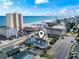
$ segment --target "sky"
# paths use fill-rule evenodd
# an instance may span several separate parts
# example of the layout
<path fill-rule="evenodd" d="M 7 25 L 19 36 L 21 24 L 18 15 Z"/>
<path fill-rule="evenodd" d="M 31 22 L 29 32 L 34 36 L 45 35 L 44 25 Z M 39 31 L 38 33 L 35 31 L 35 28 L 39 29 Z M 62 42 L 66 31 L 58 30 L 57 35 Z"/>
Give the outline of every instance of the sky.
<path fill-rule="evenodd" d="M 79 0 L 0 0 L 0 15 L 5 15 L 6 13 L 10 13 L 17 12 L 21 13 L 26 16 L 75 16 L 79 15 Z"/>

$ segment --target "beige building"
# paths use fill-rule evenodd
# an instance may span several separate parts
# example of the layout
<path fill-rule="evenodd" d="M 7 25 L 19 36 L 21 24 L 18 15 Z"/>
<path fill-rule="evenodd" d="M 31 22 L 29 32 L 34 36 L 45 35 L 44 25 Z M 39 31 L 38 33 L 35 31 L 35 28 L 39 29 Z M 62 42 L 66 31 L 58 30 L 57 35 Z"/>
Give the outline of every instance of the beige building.
<path fill-rule="evenodd" d="M 14 13 L 10 13 L 6 14 L 7 25 L 8 26 L 6 27 L 13 28 L 17 29 L 17 31 L 22 28 L 23 28 L 23 16 L 20 14 L 16 12 Z"/>
<path fill-rule="evenodd" d="M 6 26 L 10 28 L 14 28 L 13 16 L 11 13 L 7 13 L 9 14 L 6 14 Z"/>

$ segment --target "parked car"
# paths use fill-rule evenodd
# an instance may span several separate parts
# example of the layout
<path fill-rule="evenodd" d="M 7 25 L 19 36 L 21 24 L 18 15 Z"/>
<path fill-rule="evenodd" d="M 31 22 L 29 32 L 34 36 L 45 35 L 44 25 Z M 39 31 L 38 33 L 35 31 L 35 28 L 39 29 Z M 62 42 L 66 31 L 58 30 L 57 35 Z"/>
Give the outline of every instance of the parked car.
<path fill-rule="evenodd" d="M 70 42 L 73 43 L 73 41 Z"/>
<path fill-rule="evenodd" d="M 60 38 L 63 39 L 64 39 L 64 37 Z"/>

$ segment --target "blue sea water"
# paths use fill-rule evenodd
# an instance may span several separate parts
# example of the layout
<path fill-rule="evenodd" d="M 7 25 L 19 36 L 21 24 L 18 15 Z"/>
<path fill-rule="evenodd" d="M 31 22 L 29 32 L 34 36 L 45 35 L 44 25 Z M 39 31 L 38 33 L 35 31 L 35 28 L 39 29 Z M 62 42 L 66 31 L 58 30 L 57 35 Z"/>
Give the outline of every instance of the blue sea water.
<path fill-rule="evenodd" d="M 6 17 L 4 16 L 0 16 L 0 26 L 5 26 L 6 22 Z"/>
<path fill-rule="evenodd" d="M 39 22 L 48 20 L 51 21 L 49 20 L 53 20 L 58 17 L 52 16 L 24 16 L 23 18 L 24 24 L 28 23 Z M 5 16 L 0 16 L 0 26 L 5 26 L 6 25 L 6 21 L 7 21 Z"/>

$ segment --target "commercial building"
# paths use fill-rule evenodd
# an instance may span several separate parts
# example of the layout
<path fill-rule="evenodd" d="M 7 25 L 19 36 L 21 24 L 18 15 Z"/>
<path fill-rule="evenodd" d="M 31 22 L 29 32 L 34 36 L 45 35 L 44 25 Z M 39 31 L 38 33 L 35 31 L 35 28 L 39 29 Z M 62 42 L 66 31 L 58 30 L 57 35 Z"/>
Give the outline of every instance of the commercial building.
<path fill-rule="evenodd" d="M 60 23 L 62 24 L 59 24 L 49 28 L 47 28 L 47 32 L 48 36 L 56 35 L 60 36 L 65 34 L 66 32 L 66 27 L 64 23 Z"/>
<path fill-rule="evenodd" d="M 45 23 L 40 23 L 36 24 L 31 24 L 39 28 L 40 29 L 45 29 L 49 26 Z"/>
<path fill-rule="evenodd" d="M 14 36 L 15 38 L 17 35 L 17 31 L 20 31 L 18 30 L 23 29 L 23 17 L 20 13 L 14 12 L 16 13 L 10 13 L 6 14 L 6 26 L 4 26 L 0 27 L 0 35 L 1 35 L 7 38 Z"/>
<path fill-rule="evenodd" d="M 34 32 L 38 30 L 36 27 L 24 27 L 23 29 L 24 33 L 29 33 Z"/>
<path fill-rule="evenodd" d="M 46 23 L 40 23 L 36 24 L 31 24 L 36 27 L 40 30 L 42 30 L 46 33 L 44 34 L 47 34 L 47 30 L 46 29 L 48 28 L 48 24 Z"/>
<path fill-rule="evenodd" d="M 77 18 L 75 17 L 67 17 L 69 18 L 64 18 L 63 20 L 65 24 L 68 24 L 69 22 L 72 23 L 77 23 Z"/>
<path fill-rule="evenodd" d="M 23 28 L 23 18 L 22 14 L 16 12 L 14 13 L 10 13 L 6 14 L 6 22 L 7 20 L 6 26 L 10 28 L 15 28 L 17 31 Z"/>
<path fill-rule="evenodd" d="M 15 38 L 17 36 L 16 29 L 5 27 L 7 26 L 3 26 L 1 27 L 0 28 L 0 35 L 1 35 L 7 38 L 14 36 Z"/>
<path fill-rule="evenodd" d="M 63 20 L 66 25 L 67 30 L 68 32 L 73 31 L 75 31 L 76 26 L 78 23 L 77 17 L 67 17 L 69 18 L 64 18 Z M 73 27 L 73 28 L 72 29 L 72 27 Z"/>

